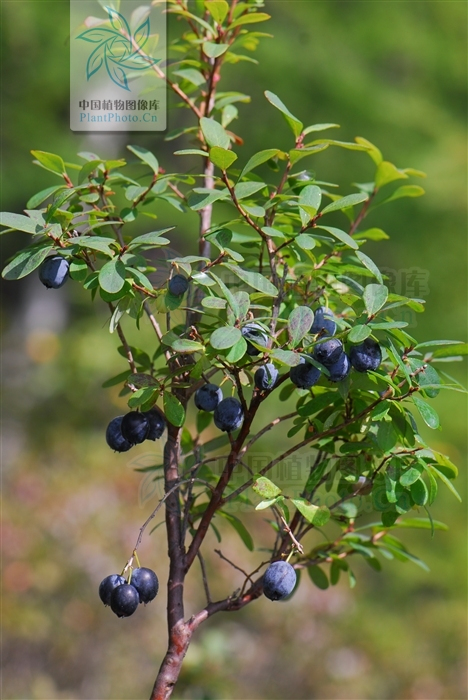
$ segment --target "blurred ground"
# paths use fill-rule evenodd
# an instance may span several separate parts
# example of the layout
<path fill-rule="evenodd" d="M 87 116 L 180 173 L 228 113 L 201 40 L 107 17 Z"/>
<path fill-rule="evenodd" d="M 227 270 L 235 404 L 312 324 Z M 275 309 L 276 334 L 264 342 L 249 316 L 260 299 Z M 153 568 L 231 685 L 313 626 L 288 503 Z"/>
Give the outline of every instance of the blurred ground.
<path fill-rule="evenodd" d="M 39 700 L 139 700 L 146 696 L 165 648 L 165 595 L 127 621 L 119 621 L 97 601 L 97 586 L 104 575 L 121 569 L 133 546 L 139 527 L 159 497 L 133 468 L 157 457 L 159 446 L 140 446 L 127 455 L 114 456 L 104 444 L 104 427 L 125 405 L 114 390 L 101 390 L 102 381 L 124 369 L 123 360 L 115 353 L 116 339 L 107 333 L 105 311 L 97 301 L 92 306 L 73 283 L 56 294 L 45 290 L 34 276 L 18 283 L 2 283 L 3 378 L 3 698 Z M 421 340 L 437 337 L 466 339 L 466 2 L 423 2 L 287 1 L 265 3 L 274 19 L 262 28 L 275 36 L 264 41 L 257 55 L 260 66 L 227 67 L 228 86 L 252 94 L 252 104 L 242 106 L 237 130 L 246 141 L 244 157 L 271 144 L 273 129 L 286 146 L 287 129 L 262 96 L 263 89 L 275 91 L 304 122 L 339 122 L 344 141 L 361 134 L 377 144 L 396 165 L 426 170 L 426 197 L 381 208 L 370 221 L 390 233 L 391 241 L 369 247 L 369 253 L 381 266 L 395 272 L 395 291 L 409 280 L 408 270 L 418 269 L 428 303 L 427 313 L 415 316 L 411 331 Z M 263 599 L 239 613 L 212 618 L 199 632 L 189 652 L 176 698 L 183 700 L 308 700 L 461 700 L 466 697 L 466 508 L 444 492 L 433 510 L 434 517 L 449 524 L 450 532 L 404 534 L 404 540 L 431 566 L 430 574 L 408 564 L 385 562 L 385 576 L 356 562 L 357 587 L 351 591 L 346 580 L 327 592 L 316 589 L 306 575 L 291 603 L 274 605 Z M 68 130 L 68 1 L 3 2 L 3 108 L 2 211 L 20 211 L 31 194 L 51 183 L 46 173 L 31 165 L 30 148 L 60 153 L 70 160 L 78 150 L 96 150 L 108 156 L 123 155 L 125 140 L 73 134 Z M 460 468 L 459 490 L 466 496 L 466 402 L 463 395 L 448 392 L 435 399 L 444 430 L 430 436 L 433 446 L 447 453 Z M 370 166 L 361 154 L 328 151 L 317 156 L 316 167 L 322 178 L 338 182 L 365 181 Z M 241 583 L 234 570 L 210 553 L 217 543 L 209 538 L 205 548 L 217 595 L 224 595 Z M 144 542 L 141 559 L 164 579 L 167 566 L 163 532 L 160 528 Z M 253 568 L 263 555 L 246 553 L 236 534 L 226 530 L 221 549 L 236 561 Z M 174 143 L 166 144 L 161 136 L 132 135 L 131 141 L 154 149 L 165 168 L 173 167 Z M 188 614 L 203 603 L 197 566 L 188 582 Z M 196 236 L 185 222 L 173 247 L 189 253 Z M 25 243 L 20 233 L 2 238 L 3 258 Z M 256 516 L 249 521 L 267 545 L 268 532 Z M 448 370 L 459 379 L 467 381 L 462 363 Z M 257 450 L 277 450 L 271 438 Z M 171 130 L 182 119 L 170 111 Z M 159 221 L 164 226 L 170 214 L 164 210 Z"/>

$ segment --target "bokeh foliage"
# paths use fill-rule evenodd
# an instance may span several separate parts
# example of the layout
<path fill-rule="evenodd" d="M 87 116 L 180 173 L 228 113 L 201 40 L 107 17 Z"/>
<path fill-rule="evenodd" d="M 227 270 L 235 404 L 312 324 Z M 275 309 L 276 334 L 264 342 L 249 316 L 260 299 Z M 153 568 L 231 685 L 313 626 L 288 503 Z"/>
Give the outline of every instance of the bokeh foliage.
<path fill-rule="evenodd" d="M 127 652 L 128 631 L 116 636 L 105 654 L 106 638 L 115 634 L 95 605 L 95 587 L 104 569 L 118 567 L 143 516 L 134 496 L 140 478 L 110 458 L 102 441 L 102 427 L 121 401 L 98 388 L 114 362 L 113 341 L 96 327 L 96 315 L 105 322 L 98 308 L 87 311 L 80 295 L 68 299 L 67 308 L 58 308 L 27 282 L 20 293 L 5 290 L 7 329 L 5 386 L 9 391 L 12 422 L 7 434 L 14 457 L 6 482 L 11 489 L 11 513 L 10 562 L 6 578 L 7 595 L 13 595 L 18 575 L 24 583 L 8 611 L 7 626 L 13 642 L 7 660 L 11 674 L 11 697 L 138 697 L 147 679 L 132 676 L 132 662 L 151 677 L 152 665 L 163 649 L 153 649 L 154 628 L 164 630 L 163 611 L 150 608 L 152 620 L 134 624 L 140 643 Z M 386 155 L 399 163 L 416 165 L 428 173 L 425 199 L 402 201 L 397 208 L 378 212 L 391 236 L 385 259 L 381 244 L 373 256 L 381 265 L 398 271 L 416 266 L 429 274 L 428 313 L 417 317 L 417 338 L 462 336 L 466 191 L 463 167 L 465 134 L 464 55 L 466 43 L 462 28 L 466 8 L 457 3 L 290 3 L 270 3 L 273 19 L 268 28 L 275 37 L 258 50 L 259 68 L 248 67 L 235 76 L 239 90 L 247 82 L 254 101 L 244 107 L 241 128 L 253 152 L 266 147 L 263 120 L 280 135 L 287 133 L 260 96 L 264 86 L 279 93 L 295 114 L 313 114 L 313 121 L 341 121 L 348 139 L 359 133 L 386 147 Z M 402 565 L 385 579 L 369 570 L 358 572 L 364 585 L 351 593 L 344 587 L 323 593 L 304 586 L 286 614 L 282 608 L 273 614 L 261 605 L 243 612 L 241 618 L 214 621 L 201 644 L 190 651 L 180 697 L 211 697 L 201 689 L 209 687 L 213 697 L 390 697 L 453 698 L 463 694 L 462 663 L 464 592 L 463 564 L 464 510 L 448 499 L 438 506 L 436 517 L 451 524 L 450 533 L 437 533 L 423 554 L 433 570 L 429 575 Z M 46 3 L 18 3 L 14 20 L 6 5 L 5 44 L 13 49 L 23 42 L 23 54 L 7 66 L 5 121 L 11 136 L 4 152 L 2 210 L 19 210 L 26 198 L 40 187 L 42 174 L 29 165 L 29 147 L 71 155 L 87 142 L 67 131 L 66 57 L 67 3 L 53 3 L 58 37 L 50 44 Z M 463 399 L 451 393 L 435 400 L 445 426 L 437 444 L 462 466 L 466 425 Z M 338 151 L 317 167 L 332 180 L 347 183 L 345 159 Z M 121 156 L 124 145 L 100 136 L 99 151 Z M 159 136 L 139 139 L 140 144 L 171 152 Z M 19 647 L 27 649 L 28 673 L 19 674 Z M 188 246 L 195 229 L 181 232 L 178 249 Z M 297 628 L 296 641 L 285 650 L 281 640 Z M 231 571 L 217 564 L 224 585 L 230 586 Z M 304 608 L 310 613 L 310 626 L 303 627 Z M 423 533 L 417 535 L 419 547 L 425 548 Z M 357 155 L 353 174 L 363 167 Z M 43 98 L 32 97 L 33 83 Z M 61 318 L 66 331 L 57 338 Z M 100 646 L 101 664 L 92 651 Z M 155 554 L 147 547 L 148 565 Z"/>

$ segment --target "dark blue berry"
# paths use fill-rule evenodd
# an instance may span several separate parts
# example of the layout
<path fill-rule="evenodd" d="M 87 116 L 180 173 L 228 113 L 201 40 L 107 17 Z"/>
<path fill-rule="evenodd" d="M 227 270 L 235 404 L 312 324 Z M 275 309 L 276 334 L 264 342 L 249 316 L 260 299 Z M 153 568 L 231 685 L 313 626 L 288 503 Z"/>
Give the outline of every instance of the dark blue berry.
<path fill-rule="evenodd" d="M 106 441 L 110 448 L 118 452 L 126 452 L 133 446 L 130 442 L 126 440 L 122 433 L 122 424 L 123 416 L 118 416 L 111 421 L 107 427 L 106 432 Z"/>
<path fill-rule="evenodd" d="M 160 439 L 164 431 L 166 425 L 165 420 L 163 416 L 157 409 L 154 408 L 149 411 L 143 412 L 143 416 L 147 419 L 149 428 L 147 434 L 146 439 L 153 440 Z"/>
<path fill-rule="evenodd" d="M 334 320 L 333 312 L 329 309 L 325 307 L 318 307 L 314 312 L 314 320 L 310 329 L 310 334 L 316 334 L 320 333 L 332 336 L 336 333 L 336 324 Z"/>
<path fill-rule="evenodd" d="M 209 412 L 214 411 L 223 398 L 222 390 L 216 385 L 211 383 L 205 384 L 196 391 L 194 399 L 196 407 L 200 410 L 203 410 Z"/>
<path fill-rule="evenodd" d="M 263 590 L 266 597 L 273 601 L 281 600 L 291 594 L 296 584 L 296 574 L 292 565 L 284 561 L 278 561 L 271 564 L 266 571 L 263 578 Z"/>
<path fill-rule="evenodd" d="M 126 583 L 116 587 L 112 592 L 110 599 L 110 605 L 113 612 L 119 617 L 127 617 L 133 614 L 138 607 L 140 601 L 137 589 L 132 585 Z"/>
<path fill-rule="evenodd" d="M 149 431 L 149 427 L 150 427 L 148 419 L 144 414 L 136 411 L 131 411 L 124 416 L 122 420 L 121 427 L 123 437 L 132 445 L 142 443 L 147 438 Z"/>
<path fill-rule="evenodd" d="M 335 338 L 330 338 L 330 339 L 320 342 L 314 347 L 313 354 L 314 359 L 321 363 L 326 367 L 329 367 L 338 361 L 343 351 L 343 347 L 341 341 Z"/>
<path fill-rule="evenodd" d="M 244 419 L 244 415 L 241 403 L 235 397 L 229 397 L 221 401 L 216 408 L 214 414 L 214 421 L 216 426 L 222 431 L 227 432 L 231 432 L 239 428 L 242 424 Z"/>
<path fill-rule="evenodd" d="M 351 364 L 348 356 L 343 352 L 339 358 L 334 364 L 329 367 L 329 377 L 330 381 L 334 382 L 338 382 L 343 380 L 347 377 L 351 370 Z"/>
<path fill-rule="evenodd" d="M 301 361 L 299 365 L 292 367 L 290 371 L 290 378 L 293 384 L 302 389 L 306 389 L 310 388 L 317 383 L 321 374 L 320 370 L 311 363 L 305 360 L 305 358 L 301 357 Z"/>
<path fill-rule="evenodd" d="M 143 567 L 141 568 L 137 568 L 133 570 L 130 584 L 135 587 L 138 592 L 140 603 L 144 603 L 146 604 L 152 601 L 157 595 L 159 588 L 159 582 L 155 572 L 148 568 Z"/>
<path fill-rule="evenodd" d="M 278 371 L 271 362 L 261 366 L 256 370 L 254 377 L 255 386 L 259 389 L 264 390 L 271 390 L 274 386 L 278 378 Z"/>
<path fill-rule="evenodd" d="M 120 586 L 126 583 L 125 578 L 119 575 L 116 574 L 107 576 L 100 584 L 99 589 L 99 595 L 101 600 L 106 606 L 110 605 L 111 595 L 114 589 L 118 586 Z"/>
<path fill-rule="evenodd" d="M 63 256 L 53 256 L 46 258 L 39 268 L 39 280 L 48 288 L 52 288 L 56 289 L 61 287 L 66 281 L 69 275 L 69 262 Z"/>
<path fill-rule="evenodd" d="M 352 346 L 350 350 L 349 355 L 352 364 L 355 369 L 360 372 L 375 371 L 379 366 L 382 360 L 382 355 L 380 346 L 376 341 L 371 338 L 367 338 L 362 344 Z"/>
<path fill-rule="evenodd" d="M 244 326 L 241 330 L 242 335 L 247 342 L 247 354 L 251 356 L 255 356 L 260 354 L 260 350 L 256 348 L 253 344 L 254 343 L 263 347 L 267 347 L 268 343 L 268 337 L 266 332 L 263 327 L 256 323 L 251 323 Z"/>
<path fill-rule="evenodd" d="M 170 293 L 176 296 L 183 296 L 188 289 L 189 285 L 189 280 L 184 276 L 179 274 L 175 274 L 169 281 L 168 288 Z"/>

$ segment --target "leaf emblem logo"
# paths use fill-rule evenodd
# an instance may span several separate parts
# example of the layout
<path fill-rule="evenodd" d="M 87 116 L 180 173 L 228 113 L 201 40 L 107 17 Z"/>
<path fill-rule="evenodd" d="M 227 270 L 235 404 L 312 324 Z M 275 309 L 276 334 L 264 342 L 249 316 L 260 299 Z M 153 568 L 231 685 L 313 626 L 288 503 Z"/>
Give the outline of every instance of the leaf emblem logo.
<path fill-rule="evenodd" d="M 104 66 L 110 79 L 121 88 L 130 92 L 128 71 L 143 71 L 160 61 L 147 55 L 143 50 L 148 40 L 150 32 L 150 22 L 149 17 L 137 27 L 133 35 L 127 21 L 124 16 L 113 8 L 105 7 L 109 20 L 110 27 L 95 27 L 84 31 L 77 38 L 96 45 L 89 56 L 86 67 L 87 81 Z"/>

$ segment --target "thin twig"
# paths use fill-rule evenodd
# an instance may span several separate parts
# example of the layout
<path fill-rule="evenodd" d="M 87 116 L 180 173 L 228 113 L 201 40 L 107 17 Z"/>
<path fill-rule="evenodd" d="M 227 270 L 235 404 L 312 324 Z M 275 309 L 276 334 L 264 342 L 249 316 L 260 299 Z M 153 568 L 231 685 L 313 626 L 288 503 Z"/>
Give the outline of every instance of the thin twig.
<path fill-rule="evenodd" d="M 209 587 L 204 559 L 200 551 L 198 551 L 197 556 L 200 562 L 203 584 L 208 605 L 212 602 Z"/>

